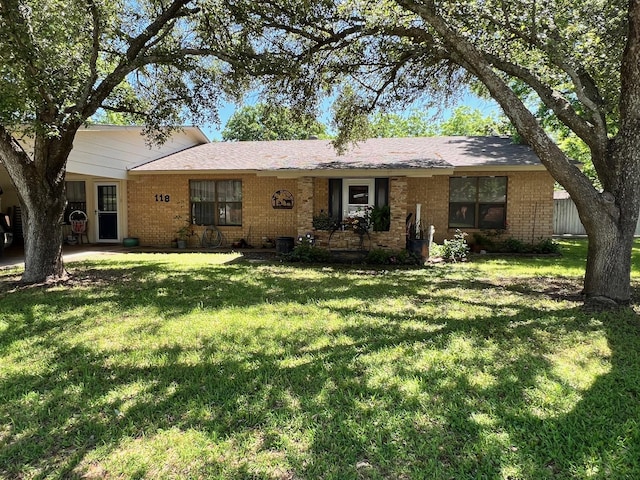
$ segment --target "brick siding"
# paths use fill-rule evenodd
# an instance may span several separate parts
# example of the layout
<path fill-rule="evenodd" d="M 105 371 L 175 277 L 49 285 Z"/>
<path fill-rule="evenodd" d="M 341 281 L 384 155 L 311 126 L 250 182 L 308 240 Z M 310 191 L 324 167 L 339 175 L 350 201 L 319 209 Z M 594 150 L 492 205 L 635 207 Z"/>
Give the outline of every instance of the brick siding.
<path fill-rule="evenodd" d="M 176 236 L 176 232 L 189 218 L 189 180 L 241 180 L 243 193 L 242 226 L 220 226 L 227 244 L 243 239 L 253 246 L 261 247 L 264 238 L 274 239 L 280 236 L 296 237 L 313 231 L 312 217 L 328 209 L 328 180 L 324 178 L 304 177 L 297 179 L 284 179 L 247 174 L 237 175 L 190 175 L 185 173 L 173 175 L 138 175 L 130 177 L 127 190 L 128 206 L 128 235 L 140 238 L 141 245 L 168 246 Z M 405 218 L 410 213 L 415 213 L 415 205 L 421 202 L 423 223 L 435 225 L 435 240 L 440 243 L 446 238 L 452 238 L 456 229 L 448 229 L 449 176 L 437 176 L 422 178 L 398 177 L 390 177 L 389 192 L 391 215 L 391 228 L 389 232 L 371 232 L 371 248 L 402 249 L 405 243 Z M 508 236 L 530 243 L 552 236 L 553 206 L 553 181 L 548 172 L 508 172 L 507 212 Z M 277 190 L 287 190 L 295 196 L 293 209 L 273 209 L 270 198 Z M 354 243 L 360 240 L 352 232 L 337 232 L 332 239 L 331 248 L 355 248 Z M 480 176 L 505 176 L 504 172 L 460 172 L 455 175 Z M 328 232 L 314 232 L 320 246 L 328 246 Z M 189 239 L 190 246 L 198 245 L 203 227 L 193 227 L 197 234 Z M 475 229 L 466 229 L 469 234 Z"/>

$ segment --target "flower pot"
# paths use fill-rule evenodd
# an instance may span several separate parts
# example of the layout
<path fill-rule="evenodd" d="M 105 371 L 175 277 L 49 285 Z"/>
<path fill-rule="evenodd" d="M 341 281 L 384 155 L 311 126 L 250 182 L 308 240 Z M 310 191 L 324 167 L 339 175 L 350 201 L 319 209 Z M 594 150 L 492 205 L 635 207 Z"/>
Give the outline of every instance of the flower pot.
<path fill-rule="evenodd" d="M 180 249 L 185 249 L 186 247 L 186 240 L 180 240 L 180 238 L 177 242 L 177 247 Z"/>
<path fill-rule="evenodd" d="M 139 245 L 139 239 L 136 237 L 128 237 L 123 239 L 123 246 L 128 247 L 134 247 Z"/>

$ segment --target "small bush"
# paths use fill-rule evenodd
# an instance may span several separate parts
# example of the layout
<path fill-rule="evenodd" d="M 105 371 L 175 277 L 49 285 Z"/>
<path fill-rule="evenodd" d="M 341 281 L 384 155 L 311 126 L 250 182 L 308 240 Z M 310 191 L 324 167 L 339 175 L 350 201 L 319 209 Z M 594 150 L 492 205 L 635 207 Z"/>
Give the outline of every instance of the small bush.
<path fill-rule="evenodd" d="M 365 259 L 365 263 L 375 265 L 385 265 L 390 263 L 390 259 L 393 253 L 393 252 L 387 250 L 379 249 L 375 249 L 370 251 L 367 255 Z"/>
<path fill-rule="evenodd" d="M 371 212 L 371 222 L 373 227 L 373 231 L 389 231 L 390 227 L 390 207 L 388 206 L 374 207 Z"/>
<path fill-rule="evenodd" d="M 477 232 L 473 233 L 474 245 L 478 245 L 481 248 L 488 251 L 495 249 L 495 243 L 494 239 L 487 235 L 483 233 Z"/>
<path fill-rule="evenodd" d="M 469 247 L 466 241 L 467 234 L 457 229 L 453 240 L 445 240 L 441 248 L 441 255 L 444 260 L 456 262 L 466 260 L 469 251 Z"/>
<path fill-rule="evenodd" d="M 545 254 L 561 254 L 561 249 L 560 244 L 556 242 L 551 238 L 547 238 L 534 245 L 532 250 L 534 253 Z"/>
<path fill-rule="evenodd" d="M 331 230 L 335 229 L 338 222 L 332 217 L 325 212 L 321 212 L 321 213 L 313 217 L 312 222 L 313 227 L 317 230 Z"/>
<path fill-rule="evenodd" d="M 286 255 L 286 259 L 292 262 L 313 263 L 325 263 L 331 260 L 331 256 L 330 252 L 322 248 L 320 248 L 308 243 L 301 243 L 295 247 L 290 253 Z"/>
<path fill-rule="evenodd" d="M 526 245 L 525 243 L 517 239 L 513 238 L 507 238 L 501 245 L 501 251 L 508 253 L 525 253 L 531 251 L 531 247 Z"/>
<path fill-rule="evenodd" d="M 417 265 L 421 264 L 420 258 L 406 250 L 395 251 L 379 249 L 374 249 L 369 252 L 364 260 L 365 264 L 376 265 Z"/>

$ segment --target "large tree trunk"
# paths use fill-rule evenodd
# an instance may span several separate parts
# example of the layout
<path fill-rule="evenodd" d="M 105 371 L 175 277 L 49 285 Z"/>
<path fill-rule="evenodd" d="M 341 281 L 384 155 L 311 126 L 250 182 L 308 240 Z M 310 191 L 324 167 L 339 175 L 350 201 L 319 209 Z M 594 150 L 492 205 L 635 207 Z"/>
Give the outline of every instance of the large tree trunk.
<path fill-rule="evenodd" d="M 27 197 L 22 194 L 23 224 L 25 243 L 25 270 L 21 280 L 26 283 L 36 283 L 63 278 L 66 274 L 62 258 L 62 220 L 65 207 L 64 193 L 57 185 L 56 188 L 42 188 L 35 192 L 29 192 Z"/>
<path fill-rule="evenodd" d="M 50 139 L 43 135 L 36 135 L 33 156 L 28 155 L 21 145 L 4 128 L 0 127 L 0 152 L 5 166 L 16 188 L 22 208 L 24 237 L 25 241 L 25 270 L 21 280 L 26 283 L 36 283 L 63 278 L 66 274 L 62 259 L 62 221 L 66 202 L 64 188 L 65 167 L 67 159 L 72 148 L 75 131 L 63 134 L 60 138 Z"/>
<path fill-rule="evenodd" d="M 631 252 L 633 241 L 633 236 L 625 235 L 616 228 L 603 227 L 591 232 L 587 232 L 589 240 L 586 269 L 584 283 L 584 292 L 587 303 L 627 305 L 631 299 L 630 283 L 631 265 Z"/>
<path fill-rule="evenodd" d="M 584 284 L 584 291 L 588 302 L 627 304 L 631 302 L 631 263 L 633 242 L 640 206 L 640 132 L 634 124 L 620 131 L 616 137 L 609 142 L 607 164 L 610 170 L 602 175 L 604 190 L 595 201 L 587 201 L 583 198 L 576 198 L 576 205 L 588 235 L 589 244 Z"/>

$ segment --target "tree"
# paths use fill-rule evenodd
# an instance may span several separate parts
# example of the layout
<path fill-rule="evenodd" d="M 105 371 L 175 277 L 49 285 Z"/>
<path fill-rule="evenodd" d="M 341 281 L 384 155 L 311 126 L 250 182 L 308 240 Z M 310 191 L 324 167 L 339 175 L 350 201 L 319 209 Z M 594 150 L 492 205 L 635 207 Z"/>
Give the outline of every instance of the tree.
<path fill-rule="evenodd" d="M 25 270 L 22 278 L 24 282 L 40 282 L 46 279 L 62 277 L 65 273 L 61 255 L 61 221 L 65 206 L 64 181 L 66 164 L 77 130 L 98 111 L 122 114 L 128 119 L 145 123 L 147 133 L 152 141 L 162 141 L 182 120 L 188 111 L 194 121 L 203 120 L 206 111 L 215 119 L 217 102 L 222 95 L 234 95 L 246 84 L 229 60 L 228 52 L 243 48 L 243 40 L 229 24 L 223 7 L 212 0 L 198 3 L 188 0 L 143 0 L 128 2 L 112 0 L 0 0 L 0 158 L 15 185 L 23 210 L 25 241 Z"/>
<path fill-rule="evenodd" d="M 449 136 L 455 136 L 464 135 L 473 136 L 496 135 L 508 133 L 505 125 L 491 116 L 483 116 L 480 110 L 471 108 L 467 106 L 460 106 L 454 110 L 451 116 L 439 124 L 437 129 L 438 135 Z"/>
<path fill-rule="evenodd" d="M 428 116 L 422 112 L 414 111 L 407 116 L 403 116 L 395 113 L 378 112 L 372 116 L 369 123 L 370 137 L 375 138 L 393 138 L 414 137 L 433 136 L 437 135 L 437 128 Z"/>
<path fill-rule="evenodd" d="M 555 0 L 540 2 L 525 0 L 393 0 L 377 2 L 319 0 L 311 3 L 270 0 L 263 2 L 235 2 L 243 15 L 262 20 L 253 22 L 254 69 L 270 73 L 270 92 L 274 97 L 286 92 L 300 103 L 317 103 L 326 92 L 334 97 L 334 120 L 339 128 L 338 144 L 360 137 L 366 130 L 366 118 L 374 109 L 391 110 L 411 104 L 418 99 L 451 99 L 470 84 L 481 87 L 498 103 L 521 137 L 532 147 L 553 177 L 572 195 L 590 240 L 583 290 L 589 302 L 616 305 L 630 303 L 631 248 L 640 205 L 640 0 L 589 1 Z M 534 106 L 541 103 L 555 119 L 586 145 L 603 191 L 598 191 L 544 128 Z"/>
<path fill-rule="evenodd" d="M 429 114 L 415 110 L 405 117 L 395 113 L 384 113 L 378 112 L 373 115 L 369 123 L 370 136 L 375 138 L 433 136 L 469 136 L 492 135 L 502 135 L 510 133 L 505 122 L 501 122 L 490 115 L 485 117 L 480 110 L 463 105 L 455 108 L 447 119 L 436 122 Z"/>
<path fill-rule="evenodd" d="M 245 106 L 231 116 L 222 133 L 223 140 L 228 141 L 300 140 L 312 137 L 326 138 L 326 127 L 314 118 L 308 115 L 297 116 L 292 110 L 281 106 L 270 106 L 263 103 L 251 106 Z"/>

